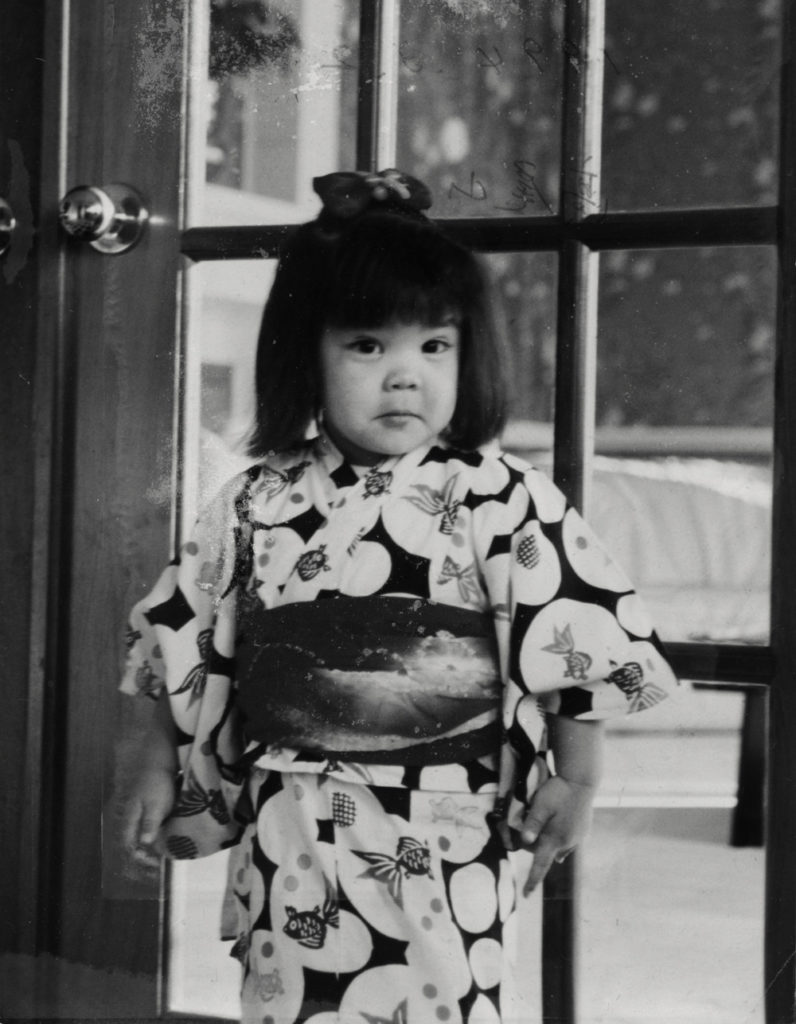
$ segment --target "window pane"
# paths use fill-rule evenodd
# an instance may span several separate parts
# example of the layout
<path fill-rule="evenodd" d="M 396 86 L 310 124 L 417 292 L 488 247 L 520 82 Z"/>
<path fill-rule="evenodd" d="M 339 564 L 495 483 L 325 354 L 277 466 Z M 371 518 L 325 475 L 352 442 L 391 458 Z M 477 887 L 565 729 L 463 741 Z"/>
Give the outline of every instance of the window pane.
<path fill-rule="evenodd" d="M 561 3 L 452 3 L 447 0 L 402 0 L 399 46 L 398 165 L 429 183 L 435 198 L 435 216 L 493 216 L 553 214 L 558 205 L 559 148 L 563 44 Z"/>
<path fill-rule="evenodd" d="M 598 352 L 597 446 L 605 455 L 597 461 L 590 517 L 646 598 L 664 639 L 765 643 L 769 635 L 770 512 L 775 298 L 775 263 L 773 250 L 761 247 L 608 253 L 601 258 Z"/>
<path fill-rule="evenodd" d="M 763 847 L 730 845 L 737 788 L 739 737 L 745 695 L 720 690 L 685 693 L 677 704 L 671 702 L 612 726 L 607 737 L 605 778 L 598 797 L 594 827 L 582 853 L 579 995 L 585 1020 L 653 1024 L 719 1021 L 723 1024 L 763 1024 L 763 915 L 764 859 Z"/>
<path fill-rule="evenodd" d="M 204 155 L 206 185 L 201 196 L 195 186 L 192 223 L 206 225 L 296 222 L 313 216 L 318 204 L 311 187 L 311 177 L 354 165 L 359 3 L 355 0 L 324 0 L 323 5 L 305 0 L 281 0 L 265 5 L 228 3 L 212 0 L 209 9 L 209 48 L 205 97 L 193 104 L 192 117 L 201 123 L 191 127 L 205 141 Z"/>
<path fill-rule="evenodd" d="M 701 3 L 679 0 L 658 4 L 650 0 L 607 0 L 604 92 L 603 195 L 609 209 L 614 211 L 661 207 L 773 204 L 777 192 L 776 152 L 781 25 L 780 0 L 751 3 L 746 0 L 711 0 Z"/>
<path fill-rule="evenodd" d="M 506 438 L 513 448 L 533 449 L 541 438 L 545 449 L 550 447 L 552 436 L 550 429 L 553 417 L 553 390 L 555 373 L 557 265 L 555 253 L 507 253 L 485 256 L 493 287 L 495 320 L 499 334 L 506 343 L 509 367 L 509 426 Z M 531 438 L 533 443 L 525 444 Z"/>

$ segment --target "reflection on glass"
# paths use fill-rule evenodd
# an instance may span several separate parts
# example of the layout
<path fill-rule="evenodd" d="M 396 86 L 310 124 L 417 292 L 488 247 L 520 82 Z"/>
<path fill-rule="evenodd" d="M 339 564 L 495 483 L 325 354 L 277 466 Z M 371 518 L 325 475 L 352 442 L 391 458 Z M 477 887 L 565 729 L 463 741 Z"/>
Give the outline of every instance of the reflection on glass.
<path fill-rule="evenodd" d="M 191 271 L 197 292 L 195 321 L 198 336 L 193 339 L 194 355 L 201 365 L 199 408 L 193 419 L 199 421 L 198 503 L 200 508 L 228 478 L 248 464 L 246 445 L 254 414 L 254 371 L 257 341 L 262 313 L 275 268 L 274 261 L 222 262 L 197 265 Z"/>
<path fill-rule="evenodd" d="M 404 0 L 401 6 L 398 105 L 398 165 L 428 182 L 435 196 L 435 216 L 539 216 L 556 213 L 558 204 L 559 150 L 562 68 L 565 43 L 563 36 L 563 3 L 452 3 L 448 0 Z"/>
<path fill-rule="evenodd" d="M 557 263 L 555 255 L 548 253 L 507 253 L 484 256 L 493 286 L 493 307 L 498 332 L 505 341 L 509 367 L 509 411 L 510 423 L 508 435 L 513 448 L 523 447 L 523 439 L 545 437 L 544 448 L 548 448 L 551 435 L 549 429 L 540 430 L 540 426 L 552 424 L 553 413 L 553 389 L 555 373 L 555 350 Z M 534 443 L 525 443 L 527 451 L 534 447 Z"/>
<path fill-rule="evenodd" d="M 598 796 L 594 827 L 581 855 L 579 992 L 585 1020 L 654 1024 L 719 1021 L 723 1024 L 763 1024 L 763 917 L 764 849 L 734 832 L 738 778 L 739 729 L 747 697 L 737 692 L 686 689 L 678 701 L 612 724 L 607 737 L 605 777 Z"/>
<path fill-rule="evenodd" d="M 312 215 L 318 203 L 311 188 L 311 177 L 354 164 L 356 111 L 358 0 L 327 0 L 322 4 L 301 0 L 275 0 L 240 3 L 233 0 L 211 0 L 209 10 L 209 39 L 206 94 L 194 116 L 204 118 L 206 141 L 204 149 L 206 185 L 202 202 L 197 202 L 191 216 L 197 225 L 297 222 Z"/>
<path fill-rule="evenodd" d="M 774 337 L 774 253 L 769 248 L 750 248 L 606 253 L 601 260 L 598 354 L 597 447 L 605 455 L 597 460 L 593 498 L 589 514 L 644 595 L 665 640 L 767 643 L 769 632 L 770 523 Z"/>
<path fill-rule="evenodd" d="M 662 6 L 636 0 L 607 0 L 604 87 L 603 190 L 609 208 L 614 211 L 661 207 L 774 204 L 777 190 L 776 152 L 781 24 L 780 0 L 751 3 L 746 0 L 711 0 L 699 4 L 688 0 L 671 0 Z"/>

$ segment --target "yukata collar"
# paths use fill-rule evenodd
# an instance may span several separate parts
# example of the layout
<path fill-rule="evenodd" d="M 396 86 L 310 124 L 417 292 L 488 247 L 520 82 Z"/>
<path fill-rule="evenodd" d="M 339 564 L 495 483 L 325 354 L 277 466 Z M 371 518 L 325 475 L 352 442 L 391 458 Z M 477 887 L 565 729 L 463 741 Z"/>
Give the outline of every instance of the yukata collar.
<path fill-rule="evenodd" d="M 344 465 L 348 466 L 359 479 L 363 479 L 373 472 L 399 474 L 414 471 L 431 448 L 445 443 L 438 438 L 425 442 L 409 452 L 402 455 L 385 457 L 382 461 L 370 466 L 356 464 L 347 459 L 340 451 L 323 428 L 319 425 L 317 437 L 313 441 L 314 451 L 330 476 Z"/>

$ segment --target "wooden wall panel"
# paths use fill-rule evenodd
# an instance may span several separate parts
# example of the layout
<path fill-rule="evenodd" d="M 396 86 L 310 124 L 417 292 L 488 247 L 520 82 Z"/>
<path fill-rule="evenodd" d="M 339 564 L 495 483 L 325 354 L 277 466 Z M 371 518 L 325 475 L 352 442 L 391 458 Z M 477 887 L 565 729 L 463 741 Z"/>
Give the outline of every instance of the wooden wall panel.
<path fill-rule="evenodd" d="M 0 509 L 0 664 L 2 668 L 2 713 L 0 717 L 0 747 L 4 782 L 0 786 L 0 908 L 0 956 L 20 948 L 22 926 L 16 910 L 21 863 L 19 837 L 26 797 L 24 783 L 29 706 L 27 698 L 30 634 L 34 485 L 33 411 L 37 312 L 36 212 L 39 204 L 41 106 L 42 88 L 43 2 L 39 0 L 8 0 L 0 6 L 0 39 L 14 43 L 5 47 L 0 67 L 0 195 L 12 204 L 19 223 L 9 252 L 0 259 L 0 478 L 4 482 Z"/>

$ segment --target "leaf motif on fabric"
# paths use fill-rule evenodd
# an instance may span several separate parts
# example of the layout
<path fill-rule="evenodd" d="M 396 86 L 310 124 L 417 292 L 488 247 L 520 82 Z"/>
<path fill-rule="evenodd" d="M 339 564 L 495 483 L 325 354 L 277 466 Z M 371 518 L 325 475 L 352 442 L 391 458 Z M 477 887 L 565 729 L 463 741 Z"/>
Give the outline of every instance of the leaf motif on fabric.
<path fill-rule="evenodd" d="M 128 651 L 133 648 L 138 641 L 142 638 L 141 632 L 130 625 L 128 625 L 125 634 L 125 644 Z"/>
<path fill-rule="evenodd" d="M 467 604 L 472 600 L 478 600 L 479 590 L 474 563 L 464 567 L 460 566 L 451 556 L 446 555 L 437 581 L 437 585 L 443 585 L 452 580 L 456 580 L 460 596 Z"/>
<path fill-rule="evenodd" d="M 276 469 L 267 465 L 263 465 L 258 481 L 253 490 L 253 495 L 265 494 L 266 501 L 278 495 L 290 485 L 301 479 L 306 468 L 312 463 L 304 460 L 293 466 L 287 467 L 284 471 Z"/>
<path fill-rule="evenodd" d="M 201 662 L 192 668 L 178 688 L 172 693 L 176 695 L 190 691 L 189 708 L 204 695 L 208 673 L 208 660 L 212 650 L 213 628 L 208 628 L 199 632 L 196 640 Z"/>
<path fill-rule="evenodd" d="M 146 694 L 152 693 L 160 687 L 160 679 L 152 669 L 148 661 L 145 660 L 137 669 L 135 675 L 135 685 L 139 692 Z"/>
<path fill-rule="evenodd" d="M 465 828 L 476 830 L 482 830 L 482 821 L 479 808 L 475 805 L 460 807 L 453 798 L 448 796 L 438 800 L 430 800 L 430 806 L 432 813 L 432 822 L 442 821 L 454 825 L 459 833 Z"/>
<path fill-rule="evenodd" d="M 361 1016 L 363 1017 L 367 1024 L 407 1024 L 408 1020 L 408 999 L 405 998 L 394 1010 L 390 1018 L 387 1018 L 380 1015 L 372 1015 L 364 1011 L 360 1011 Z"/>
<path fill-rule="evenodd" d="M 455 474 L 446 483 L 441 491 L 424 484 L 416 484 L 412 487 L 418 494 L 404 496 L 406 500 L 428 515 L 441 517 L 440 532 L 446 535 L 450 535 L 455 527 L 462 502 L 453 497 L 459 474 Z"/>

